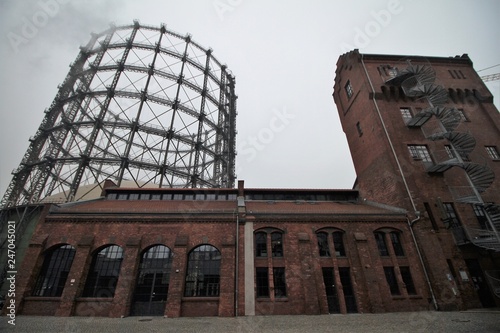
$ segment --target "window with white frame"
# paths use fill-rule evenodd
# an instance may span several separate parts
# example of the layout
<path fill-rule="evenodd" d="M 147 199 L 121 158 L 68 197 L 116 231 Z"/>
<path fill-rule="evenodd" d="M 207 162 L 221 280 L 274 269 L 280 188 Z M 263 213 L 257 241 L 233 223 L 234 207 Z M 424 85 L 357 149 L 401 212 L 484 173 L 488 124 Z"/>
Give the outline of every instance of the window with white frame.
<path fill-rule="evenodd" d="M 432 159 L 428 150 L 426 146 L 424 145 L 408 145 L 409 152 L 413 159 L 420 160 L 424 162 L 432 162 Z"/>
<path fill-rule="evenodd" d="M 489 157 L 494 160 L 498 160 L 500 159 L 500 155 L 496 146 L 485 146 L 485 148 L 487 152 Z"/>
<path fill-rule="evenodd" d="M 352 86 L 350 82 L 350 80 L 348 80 L 344 87 L 348 98 L 351 98 L 353 94 L 353 90 Z"/>
<path fill-rule="evenodd" d="M 406 107 L 401 107 L 400 110 L 401 115 L 405 123 L 405 124 L 409 122 L 412 118 L 413 116 L 410 108 Z"/>

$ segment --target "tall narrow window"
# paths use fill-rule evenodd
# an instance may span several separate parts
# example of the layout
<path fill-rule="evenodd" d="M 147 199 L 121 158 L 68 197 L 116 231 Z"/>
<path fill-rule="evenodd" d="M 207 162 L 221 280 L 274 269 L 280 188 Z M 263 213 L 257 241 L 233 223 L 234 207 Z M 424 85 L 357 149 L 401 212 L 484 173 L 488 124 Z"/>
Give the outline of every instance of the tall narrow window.
<path fill-rule="evenodd" d="M 398 232 L 393 231 L 389 233 L 393 248 L 396 256 L 404 256 L 404 253 L 402 245 L 400 240 L 400 236 Z"/>
<path fill-rule="evenodd" d="M 353 94 L 353 90 L 352 85 L 351 86 L 350 80 L 348 80 L 344 87 L 348 98 L 350 99 L 351 98 Z"/>
<path fill-rule="evenodd" d="M 104 248 L 98 252 L 93 256 L 89 271 L 83 292 L 83 297 L 95 297 L 110 298 L 114 297 L 116 287 L 123 257 L 123 250 L 120 246 L 112 245 Z"/>
<path fill-rule="evenodd" d="M 220 276 L 220 269 L 221 255 L 218 249 L 210 245 L 200 245 L 192 250 L 189 255 L 185 283 L 185 297 L 212 297 L 219 296 Z"/>
<path fill-rule="evenodd" d="M 255 242 L 256 246 L 255 247 L 256 253 L 256 257 L 267 257 L 267 233 L 263 232 L 257 232 L 255 235 Z"/>
<path fill-rule="evenodd" d="M 272 256 L 275 257 L 283 257 L 283 252 L 282 233 L 280 232 L 272 232 L 271 235 L 271 240 Z"/>
<path fill-rule="evenodd" d="M 463 109 L 455 109 L 458 113 L 459 114 L 462 121 L 466 122 L 470 121 L 469 120 L 466 115 Z"/>
<path fill-rule="evenodd" d="M 410 268 L 407 266 L 402 266 L 400 267 L 401 277 L 402 279 L 406 287 L 406 288 L 408 295 L 415 295 L 417 294 L 415 286 L 410 272 Z"/>
<path fill-rule="evenodd" d="M 384 273 L 388 284 L 390 289 L 391 295 L 400 295 L 399 285 L 398 287 L 397 279 L 395 274 L 394 267 L 384 267 Z"/>
<path fill-rule="evenodd" d="M 411 120 L 413 116 L 411 112 L 410 108 L 406 107 L 402 107 L 401 109 L 400 107 L 400 111 L 402 118 L 406 125 L 410 120 Z"/>
<path fill-rule="evenodd" d="M 357 313 L 357 307 L 356 303 L 355 294 L 352 285 L 350 273 L 350 267 L 339 267 L 339 275 L 341 282 L 343 290 L 346 307 L 347 313 Z"/>
<path fill-rule="evenodd" d="M 358 123 L 357 121 L 356 126 L 358 133 L 358 135 L 361 136 L 363 135 L 363 132 L 359 121 Z"/>
<path fill-rule="evenodd" d="M 389 254 L 385 238 L 385 233 L 381 232 L 376 232 L 374 233 L 378 249 L 380 256 L 388 256 Z"/>
<path fill-rule="evenodd" d="M 281 267 L 275 267 L 273 270 L 274 292 L 274 296 L 277 298 L 286 297 L 287 295 L 286 289 L 285 274 L 285 268 Z"/>
<path fill-rule="evenodd" d="M 493 160 L 498 160 L 500 159 L 500 155 L 498 151 L 496 146 L 485 146 L 485 148 L 487 152 L 489 157 Z"/>
<path fill-rule="evenodd" d="M 334 243 L 335 253 L 337 257 L 345 257 L 346 255 L 343 239 L 343 233 L 341 232 L 333 232 L 332 234 Z"/>
<path fill-rule="evenodd" d="M 485 230 L 490 228 L 488 228 L 488 223 L 486 215 L 482 206 L 478 205 L 473 205 L 474 212 L 480 226 L 480 228 Z"/>
<path fill-rule="evenodd" d="M 267 267 L 257 267 L 256 270 L 256 296 L 259 298 L 267 298 L 270 296 L 269 291 L 268 268 Z"/>
<path fill-rule="evenodd" d="M 452 148 L 451 145 L 445 145 L 445 150 L 447 154 L 448 158 L 452 159 L 456 157 L 455 153 Z"/>
<path fill-rule="evenodd" d="M 425 208 L 430 220 L 433 230 L 439 230 L 439 228 L 436 222 L 436 220 L 433 213 L 431 208 L 428 202 L 424 202 L 424 204 Z"/>
<path fill-rule="evenodd" d="M 318 232 L 317 235 L 318 244 L 319 252 L 320 257 L 330 257 L 330 252 L 328 244 L 328 234 L 325 232 Z"/>
<path fill-rule="evenodd" d="M 43 266 L 37 279 L 35 285 L 32 295 L 34 296 L 57 297 L 61 296 L 76 252 L 72 246 L 68 245 L 63 245 L 54 249 L 47 251 L 44 258 Z"/>
<path fill-rule="evenodd" d="M 455 240 L 458 245 L 464 244 L 468 240 L 463 229 L 460 221 L 454 207 L 453 203 L 443 203 L 443 207 L 447 217 L 445 224 L 448 228 L 450 228 L 454 236 Z"/>

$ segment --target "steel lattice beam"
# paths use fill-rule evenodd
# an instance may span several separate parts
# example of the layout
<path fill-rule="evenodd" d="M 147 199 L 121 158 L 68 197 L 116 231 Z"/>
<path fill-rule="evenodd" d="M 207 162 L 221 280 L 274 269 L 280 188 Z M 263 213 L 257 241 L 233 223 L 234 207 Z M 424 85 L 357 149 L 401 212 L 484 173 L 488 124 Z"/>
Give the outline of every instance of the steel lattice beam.
<path fill-rule="evenodd" d="M 119 184 L 125 180 L 134 181 L 138 186 L 179 187 L 234 187 L 235 173 L 236 98 L 234 77 L 213 55 L 211 49 L 205 49 L 191 39 L 163 27 L 145 26 L 135 22 L 131 25 L 113 26 L 100 34 L 93 34 L 88 44 L 82 48 L 43 119 L 9 185 L 1 203 L 3 209 L 28 204 L 34 204 L 60 192 L 65 194 L 67 202 L 73 200 L 78 188 L 83 185 L 100 184 L 107 178 Z"/>

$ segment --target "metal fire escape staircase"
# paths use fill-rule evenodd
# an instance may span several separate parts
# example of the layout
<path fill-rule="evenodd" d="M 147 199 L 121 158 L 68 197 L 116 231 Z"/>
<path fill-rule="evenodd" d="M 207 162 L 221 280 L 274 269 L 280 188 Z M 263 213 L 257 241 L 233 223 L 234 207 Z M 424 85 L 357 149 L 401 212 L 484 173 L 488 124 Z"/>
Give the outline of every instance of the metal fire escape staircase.
<path fill-rule="evenodd" d="M 431 66 L 425 65 L 413 65 L 408 62 L 408 66 L 394 77 L 390 79 L 387 83 L 400 86 L 407 97 L 418 99 L 426 99 L 430 106 L 415 115 L 407 122 L 407 127 L 421 127 L 429 121 L 433 116 L 437 119 L 438 128 L 425 138 L 434 141 L 447 139 L 449 143 L 449 149 L 440 153 L 434 151 L 434 157 L 440 155 L 437 162 L 427 166 L 427 173 L 442 173 L 453 167 L 458 167 L 464 170 L 469 184 L 458 189 L 451 188 L 455 201 L 477 205 L 483 208 L 487 222 L 487 229 L 472 228 L 464 225 L 464 230 L 470 242 L 479 247 L 500 252 L 500 204 L 485 203 L 480 195 L 489 188 L 495 179 L 493 171 L 486 165 L 469 162 L 468 155 L 475 149 L 476 141 L 473 136 L 468 133 L 456 132 L 455 130 L 461 121 L 461 116 L 457 109 L 444 106 L 448 99 L 448 95 L 445 89 L 435 83 L 435 73 Z"/>

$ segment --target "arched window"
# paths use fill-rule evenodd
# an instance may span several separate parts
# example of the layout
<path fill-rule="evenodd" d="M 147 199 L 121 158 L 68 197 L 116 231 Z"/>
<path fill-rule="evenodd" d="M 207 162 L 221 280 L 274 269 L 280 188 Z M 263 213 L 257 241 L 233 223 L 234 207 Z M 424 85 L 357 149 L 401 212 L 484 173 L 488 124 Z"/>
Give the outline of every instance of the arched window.
<path fill-rule="evenodd" d="M 185 297 L 212 297 L 219 296 L 220 276 L 220 266 L 221 256 L 219 250 L 213 246 L 209 245 L 200 245 L 192 250 L 189 255 L 185 284 Z"/>
<path fill-rule="evenodd" d="M 85 297 L 97 297 L 110 298 L 114 296 L 123 257 L 123 250 L 120 246 L 112 245 L 113 246 L 108 246 L 95 253 L 92 260 L 82 296 Z"/>
<path fill-rule="evenodd" d="M 333 241 L 333 247 L 336 257 L 346 257 L 346 252 L 344 242 L 344 231 L 335 231 L 335 229 L 329 229 L 324 231 L 320 231 L 316 233 L 318 244 L 319 253 L 320 257 L 331 257 L 331 252 L 330 248 L 329 239 Z M 330 234 L 332 235 L 330 238 Z"/>
<path fill-rule="evenodd" d="M 168 294 L 171 265 L 172 263 L 172 254 L 169 248 L 163 245 L 156 245 L 143 252 L 140 263 L 138 275 L 132 307 L 132 315 L 162 315 L 164 312 Z"/>
<path fill-rule="evenodd" d="M 42 268 L 39 275 L 38 275 L 32 295 L 34 296 L 57 297 L 61 296 L 75 255 L 75 248 L 69 245 L 62 245 L 46 252 Z"/>

